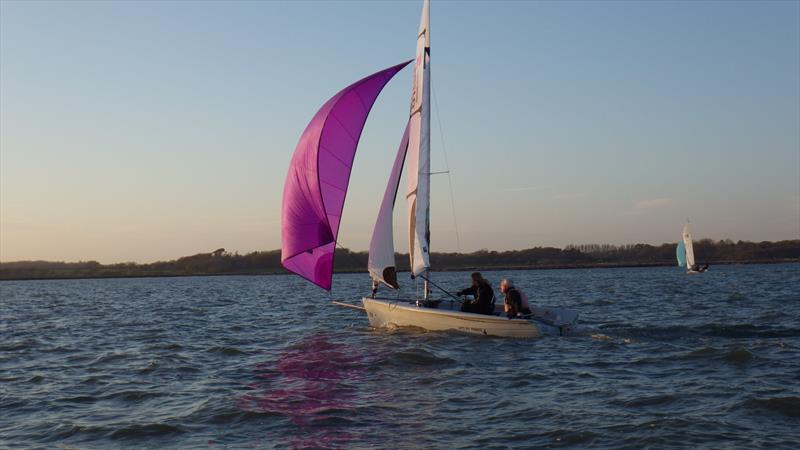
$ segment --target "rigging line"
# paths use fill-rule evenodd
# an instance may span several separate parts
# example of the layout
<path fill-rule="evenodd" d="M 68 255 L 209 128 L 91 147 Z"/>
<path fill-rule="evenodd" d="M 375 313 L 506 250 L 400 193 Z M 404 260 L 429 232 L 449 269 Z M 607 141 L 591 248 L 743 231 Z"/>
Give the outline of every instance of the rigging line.
<path fill-rule="evenodd" d="M 443 130 L 436 93 L 431 86 L 431 91 L 433 95 L 438 125 L 440 132 L 440 137 L 442 145 L 442 152 L 444 157 L 449 187 L 450 200 L 457 245 L 458 252 L 461 253 L 460 239 L 460 235 L 458 230 L 457 217 L 455 208 L 454 195 L 452 180 L 446 149 Z"/>
<path fill-rule="evenodd" d="M 341 250 L 346 250 L 348 255 L 354 263 L 358 266 L 362 266 L 363 264 L 361 261 L 357 260 L 353 254 L 353 252 L 351 249 L 344 247 L 337 241 L 335 243 L 337 247 Z"/>
<path fill-rule="evenodd" d="M 432 281 L 427 277 L 421 274 L 414 277 L 417 278 L 421 278 L 440 290 L 452 298 L 459 302 L 463 303 L 463 301 L 448 291 L 438 285 Z"/>

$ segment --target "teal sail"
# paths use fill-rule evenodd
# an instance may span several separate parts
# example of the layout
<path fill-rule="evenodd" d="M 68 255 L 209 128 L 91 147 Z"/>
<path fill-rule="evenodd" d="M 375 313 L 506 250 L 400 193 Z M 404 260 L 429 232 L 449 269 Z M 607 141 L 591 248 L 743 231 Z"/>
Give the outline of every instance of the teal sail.
<path fill-rule="evenodd" d="M 687 266 L 686 261 L 686 252 L 684 243 L 680 240 L 677 245 L 676 252 L 677 261 L 679 266 L 684 268 Z"/>

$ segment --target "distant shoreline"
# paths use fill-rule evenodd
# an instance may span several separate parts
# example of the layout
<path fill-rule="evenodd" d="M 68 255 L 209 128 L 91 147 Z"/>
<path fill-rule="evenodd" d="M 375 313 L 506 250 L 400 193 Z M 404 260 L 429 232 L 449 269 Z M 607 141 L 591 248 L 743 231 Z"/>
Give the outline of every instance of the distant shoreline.
<path fill-rule="evenodd" d="M 30 261 L 0 262 L 0 280 L 31 280 L 174 277 L 179 276 L 242 276 L 287 274 L 281 263 L 281 250 L 255 251 L 243 255 L 220 248 L 213 251 L 181 257 L 174 260 L 145 263 L 125 263 L 103 264 L 96 261 L 65 262 L 61 261 Z M 628 244 L 624 245 L 594 244 L 569 245 L 563 248 L 541 247 L 504 251 L 479 250 L 471 253 L 454 253 L 434 252 L 430 254 L 430 264 L 434 271 L 544 270 L 563 269 L 620 268 L 652 267 L 676 265 L 675 244 L 665 243 L 657 246 L 646 244 Z M 694 249 L 700 263 L 713 265 L 800 262 L 800 240 L 757 242 L 701 239 L 695 242 Z M 354 251 L 340 247 L 336 252 L 332 261 L 334 273 L 367 273 L 369 254 L 365 251 Z M 408 254 L 394 253 L 397 272 L 407 272 L 410 267 Z"/>
<path fill-rule="evenodd" d="M 57 276 L 6 277 L 0 276 L 0 282 L 7 281 L 31 281 L 64 280 L 153 278 L 202 277 L 290 275 L 288 271 L 267 271 L 261 272 L 249 270 L 249 271 L 218 273 L 147 273 L 123 275 L 119 274 L 99 275 L 71 275 Z M 512 265 L 490 265 L 479 267 L 468 266 L 458 267 L 437 268 L 434 272 L 485 271 L 542 270 L 602 269 L 632 268 L 665 267 L 675 266 L 674 262 L 643 262 L 641 263 L 605 263 L 571 264 Z M 734 261 L 719 261 L 709 262 L 710 266 L 729 265 L 751 265 L 796 264 L 800 263 L 800 258 L 792 258 L 788 259 Z M 335 271 L 336 274 L 347 274 L 362 273 L 368 275 L 366 268 L 362 270 L 349 268 Z"/>

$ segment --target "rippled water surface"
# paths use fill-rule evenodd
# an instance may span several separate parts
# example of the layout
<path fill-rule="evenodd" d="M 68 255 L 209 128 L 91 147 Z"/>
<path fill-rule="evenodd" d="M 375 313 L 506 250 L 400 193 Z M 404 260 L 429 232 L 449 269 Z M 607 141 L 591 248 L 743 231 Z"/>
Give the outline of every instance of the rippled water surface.
<path fill-rule="evenodd" d="M 800 443 L 800 265 L 716 266 L 707 274 L 688 276 L 673 268 L 524 271 L 485 274 L 494 284 L 508 274 L 538 303 L 579 309 L 584 330 L 577 336 L 525 341 L 406 330 L 372 330 L 362 314 L 326 304 L 330 297 L 297 277 L 281 276 L 0 282 L 0 448 L 54 447 L 85 448 L 131 447 L 360 448 L 518 448 L 572 445 L 606 447 L 795 447 Z M 366 275 L 341 275 L 336 278 L 333 299 L 354 300 L 368 290 Z M 469 280 L 467 273 L 440 273 L 434 278 L 442 285 L 458 289 Z"/>

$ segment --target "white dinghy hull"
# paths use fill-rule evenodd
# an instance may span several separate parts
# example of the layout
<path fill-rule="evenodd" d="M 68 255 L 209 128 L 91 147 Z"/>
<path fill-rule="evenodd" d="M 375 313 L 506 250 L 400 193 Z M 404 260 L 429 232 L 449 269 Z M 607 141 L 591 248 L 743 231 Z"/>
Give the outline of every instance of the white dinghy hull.
<path fill-rule="evenodd" d="M 504 316 L 488 315 L 460 312 L 446 300 L 437 308 L 418 306 L 415 301 L 374 298 L 363 298 L 362 300 L 370 325 L 375 328 L 416 327 L 431 331 L 454 331 L 473 334 L 502 337 L 525 338 L 537 338 L 547 335 L 563 335 L 571 331 L 578 316 L 570 317 L 571 323 L 556 324 L 534 319 L 509 319 Z"/>

